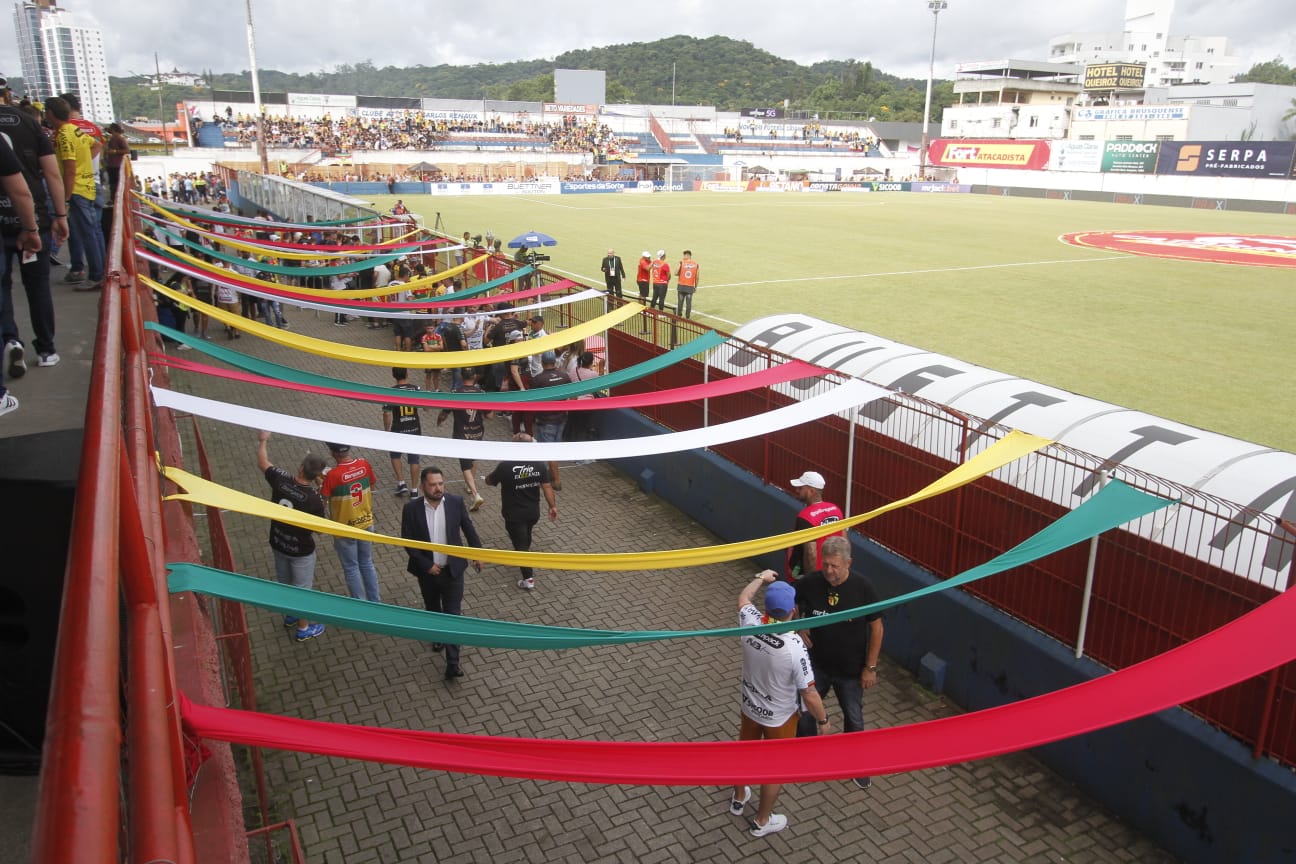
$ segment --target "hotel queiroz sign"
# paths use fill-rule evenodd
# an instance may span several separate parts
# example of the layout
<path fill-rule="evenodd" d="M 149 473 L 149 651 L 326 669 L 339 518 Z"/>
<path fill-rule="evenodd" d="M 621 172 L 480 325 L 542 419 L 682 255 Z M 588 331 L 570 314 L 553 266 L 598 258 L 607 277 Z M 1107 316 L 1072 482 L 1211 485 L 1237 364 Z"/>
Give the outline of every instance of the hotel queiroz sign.
<path fill-rule="evenodd" d="M 1140 64 L 1116 63 L 1089 64 L 1085 68 L 1084 91 L 1104 91 L 1128 89 L 1139 90 L 1144 89 L 1145 66 Z"/>

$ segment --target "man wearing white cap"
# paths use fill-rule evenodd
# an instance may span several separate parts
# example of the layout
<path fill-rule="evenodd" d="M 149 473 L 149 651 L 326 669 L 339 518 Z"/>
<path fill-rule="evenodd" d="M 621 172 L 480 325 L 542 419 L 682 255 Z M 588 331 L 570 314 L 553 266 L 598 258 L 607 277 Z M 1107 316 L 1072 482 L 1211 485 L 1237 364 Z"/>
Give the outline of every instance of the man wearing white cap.
<path fill-rule="evenodd" d="M 797 514 L 794 531 L 840 521 L 844 514 L 837 505 L 823 500 L 823 491 L 826 485 L 824 477 L 816 471 L 806 471 L 799 477 L 791 480 L 795 496 L 805 507 Z M 787 552 L 786 574 L 789 582 L 796 582 L 803 574 L 819 570 L 821 565 L 821 548 L 826 537 L 820 537 L 792 547 Z M 830 536 L 842 536 L 840 532 Z"/>
<path fill-rule="evenodd" d="M 786 621 L 789 629 L 782 632 L 741 636 L 743 653 L 741 711 L 739 740 L 790 739 L 796 736 L 801 703 L 814 719 L 818 730 L 826 732 L 829 720 L 814 678 L 813 670 L 803 638 L 793 630 L 791 621 L 796 611 L 796 591 L 792 586 L 779 581 L 774 571 L 766 570 L 757 574 L 738 597 L 739 623 L 742 627 Z M 761 837 L 782 831 L 788 824 L 787 816 L 772 812 L 782 784 L 766 783 L 761 786 L 755 818 L 750 822 L 752 836 Z M 751 786 L 739 784 L 734 786 L 728 812 L 741 817 L 751 796 Z M 754 606 L 755 593 L 764 586 L 765 617 Z"/>

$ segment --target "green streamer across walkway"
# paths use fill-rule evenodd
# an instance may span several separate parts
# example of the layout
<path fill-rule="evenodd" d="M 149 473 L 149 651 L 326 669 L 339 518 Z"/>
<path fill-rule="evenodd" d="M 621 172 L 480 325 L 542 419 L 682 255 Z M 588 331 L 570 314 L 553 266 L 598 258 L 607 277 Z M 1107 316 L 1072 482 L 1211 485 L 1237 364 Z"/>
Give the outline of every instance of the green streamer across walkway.
<path fill-rule="evenodd" d="M 298 588 L 190 563 L 172 563 L 168 583 L 171 593 L 193 591 L 358 630 L 425 641 L 515 649 L 556 649 L 700 637 L 720 637 L 786 631 L 787 624 L 782 622 L 754 627 L 729 627 L 707 630 L 669 631 L 663 630 L 615 631 L 509 622 L 450 615 L 366 601 Z M 798 621 L 797 629 L 811 629 L 890 608 L 1027 564 L 1175 503 L 1131 488 L 1114 480 L 1074 510 L 1007 552 L 952 578 L 867 606 Z M 716 613 L 733 611 L 728 605 Z"/>
<path fill-rule="evenodd" d="M 665 369 L 692 356 L 712 349 L 723 343 L 726 338 L 714 331 L 708 332 L 670 351 L 636 365 L 591 379 L 551 387 L 517 391 L 475 394 L 440 392 L 435 394 L 438 399 L 467 402 L 531 402 L 570 399 L 627 383 Z M 191 347 L 213 358 L 245 371 L 275 379 L 313 386 L 339 389 L 388 397 L 395 403 L 408 399 L 414 391 L 360 383 L 324 376 L 256 358 L 155 322 L 146 322 L 145 327 Z M 421 391 L 417 395 L 430 395 Z"/>

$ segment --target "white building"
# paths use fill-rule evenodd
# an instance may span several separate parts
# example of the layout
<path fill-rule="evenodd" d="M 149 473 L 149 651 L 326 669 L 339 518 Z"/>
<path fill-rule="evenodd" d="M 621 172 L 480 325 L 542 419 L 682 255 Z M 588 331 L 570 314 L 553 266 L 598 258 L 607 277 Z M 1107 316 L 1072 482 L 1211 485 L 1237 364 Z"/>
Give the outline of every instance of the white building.
<path fill-rule="evenodd" d="M 1126 0 L 1125 28 L 1120 32 L 1063 34 L 1050 40 L 1050 61 L 1083 64 L 1114 62 L 1143 63 L 1147 66 L 1146 87 L 1159 87 L 1183 84 L 1228 84 L 1239 71 L 1240 58 L 1231 55 L 1229 38 L 1221 36 L 1181 36 L 1170 33 L 1175 0 Z"/>
<path fill-rule="evenodd" d="M 953 90 L 959 102 L 945 108 L 942 115 L 942 130 L 947 137 L 980 138 L 1058 139 L 1067 135 L 1072 107 L 1081 95 L 1084 69 L 1082 65 L 1028 60 L 1003 59 L 959 64 Z"/>
<path fill-rule="evenodd" d="M 14 20 L 22 71 L 28 96 L 40 100 L 65 92 L 76 93 L 82 102 L 82 116 L 99 123 L 108 123 L 114 119 L 114 115 L 101 30 L 77 24 L 66 11 L 58 8 L 55 0 L 29 0 L 15 3 Z"/>

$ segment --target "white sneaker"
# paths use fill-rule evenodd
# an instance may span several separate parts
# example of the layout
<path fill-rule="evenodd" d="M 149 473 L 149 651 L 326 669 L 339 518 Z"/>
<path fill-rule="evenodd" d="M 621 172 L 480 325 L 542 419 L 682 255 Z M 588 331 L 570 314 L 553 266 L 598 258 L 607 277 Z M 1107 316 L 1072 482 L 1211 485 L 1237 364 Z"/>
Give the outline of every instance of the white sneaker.
<path fill-rule="evenodd" d="M 12 379 L 20 378 L 27 372 L 27 366 L 24 359 L 25 352 L 22 344 L 15 340 L 11 340 L 4 344 L 3 362 L 6 368 L 6 375 Z"/>
<path fill-rule="evenodd" d="M 750 834 L 755 837 L 760 837 L 779 832 L 786 828 L 788 824 L 788 820 L 786 816 L 779 814 L 771 814 L 764 826 L 757 825 L 753 819 Z"/>
<path fill-rule="evenodd" d="M 479 494 L 476 494 L 469 508 L 470 512 L 476 512 L 481 507 L 484 502 L 484 498 Z"/>
<path fill-rule="evenodd" d="M 518 588 L 524 590 L 534 590 L 535 586 L 535 582 L 534 578 L 527 578 L 523 579 L 519 579 L 517 583 L 516 582 Z"/>
<path fill-rule="evenodd" d="M 729 804 L 729 814 L 736 816 L 742 816 L 746 803 L 752 798 L 752 791 L 750 786 L 743 786 L 743 798 L 731 797 Z"/>
<path fill-rule="evenodd" d="M 0 397 L 0 415 L 11 413 L 19 408 L 19 401 L 11 394 L 7 393 L 2 397 Z"/>
<path fill-rule="evenodd" d="M 61 357 L 55 352 L 51 352 L 51 353 L 39 355 L 37 365 L 40 367 L 52 367 L 59 364 Z"/>

